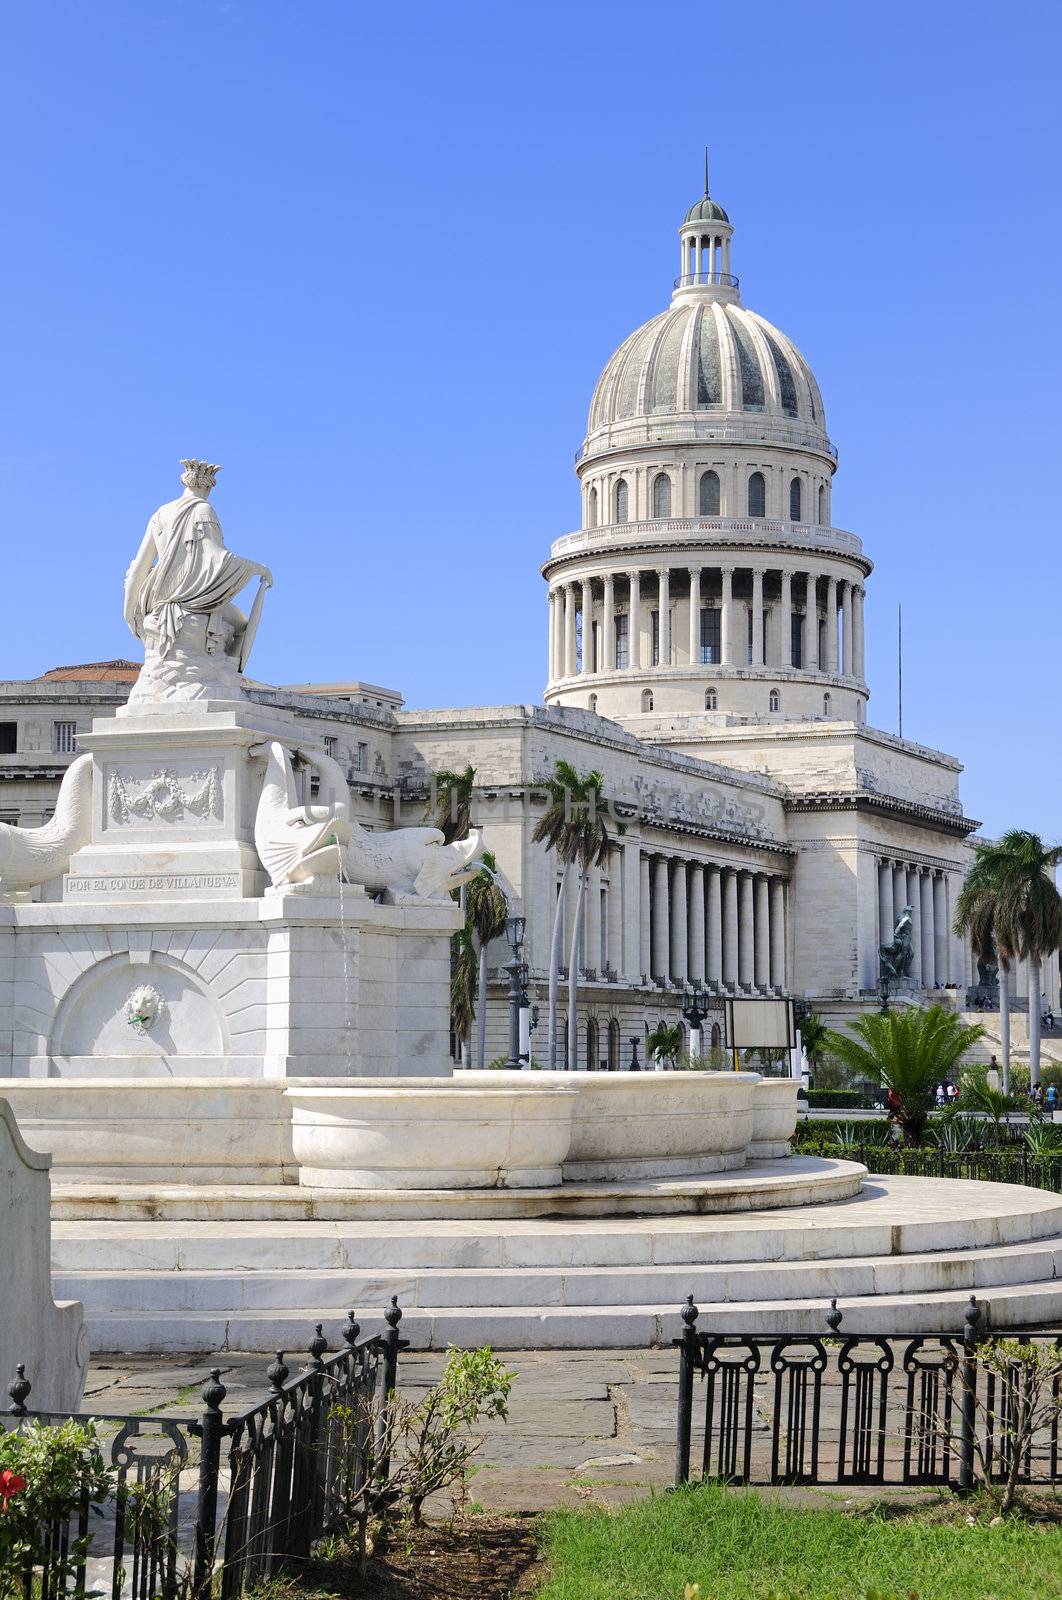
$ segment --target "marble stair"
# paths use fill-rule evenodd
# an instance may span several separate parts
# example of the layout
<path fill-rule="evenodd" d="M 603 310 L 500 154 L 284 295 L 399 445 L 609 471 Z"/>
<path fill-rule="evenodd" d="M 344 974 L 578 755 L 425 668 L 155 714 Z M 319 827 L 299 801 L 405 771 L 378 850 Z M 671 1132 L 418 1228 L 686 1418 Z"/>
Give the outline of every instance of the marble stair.
<path fill-rule="evenodd" d="M 681 1301 L 693 1292 L 705 1326 L 724 1332 L 823 1332 L 830 1298 L 837 1297 L 848 1331 L 912 1332 L 958 1330 L 971 1291 L 990 1305 L 995 1327 L 1062 1325 L 1062 1197 L 1018 1186 L 910 1178 L 877 1178 L 855 1199 L 808 1208 L 707 1216 L 419 1221 L 57 1221 L 52 1228 L 55 1293 L 82 1300 L 94 1350 L 303 1350 L 317 1319 L 336 1340 L 348 1307 L 368 1325 L 394 1293 L 403 1308 L 403 1333 L 418 1347 L 491 1343 L 502 1349 L 647 1346 L 675 1336 Z"/>

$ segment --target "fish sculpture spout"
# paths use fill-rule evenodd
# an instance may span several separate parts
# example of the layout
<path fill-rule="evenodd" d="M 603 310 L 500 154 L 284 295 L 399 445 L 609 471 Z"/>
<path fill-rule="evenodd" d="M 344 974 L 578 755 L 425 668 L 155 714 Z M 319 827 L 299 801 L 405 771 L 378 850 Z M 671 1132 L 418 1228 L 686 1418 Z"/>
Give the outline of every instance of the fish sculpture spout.
<path fill-rule="evenodd" d="M 67 870 L 72 855 L 90 842 L 91 834 L 92 756 L 85 754 L 76 758 L 67 769 L 62 780 L 53 817 L 41 827 L 30 829 L 0 823 L 0 899 L 25 892 L 60 876 Z"/>
<path fill-rule="evenodd" d="M 301 883 L 320 877 L 340 877 L 351 828 L 340 806 L 302 804 L 298 801 L 290 753 L 278 740 L 251 747 L 251 756 L 265 754 L 266 768 L 255 819 L 254 836 L 257 852 L 274 888 Z"/>

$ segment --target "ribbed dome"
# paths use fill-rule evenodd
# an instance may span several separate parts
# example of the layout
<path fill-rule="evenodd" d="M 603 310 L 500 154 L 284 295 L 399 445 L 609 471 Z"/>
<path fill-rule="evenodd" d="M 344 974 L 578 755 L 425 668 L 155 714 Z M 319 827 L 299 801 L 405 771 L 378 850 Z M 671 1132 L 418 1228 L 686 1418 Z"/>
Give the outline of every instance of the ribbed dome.
<path fill-rule="evenodd" d="M 729 219 L 726 211 L 706 194 L 689 209 L 684 220 L 686 224 L 695 222 L 710 221 L 729 223 Z"/>
<path fill-rule="evenodd" d="M 676 304 L 635 331 L 609 360 L 595 388 L 589 412 L 588 435 L 626 420 L 686 416 L 692 413 L 763 414 L 766 420 L 774 416 L 790 432 L 794 418 L 804 423 L 810 432 L 825 434 L 825 422 L 819 389 L 807 362 L 788 338 L 763 318 L 733 302 L 694 301 Z"/>

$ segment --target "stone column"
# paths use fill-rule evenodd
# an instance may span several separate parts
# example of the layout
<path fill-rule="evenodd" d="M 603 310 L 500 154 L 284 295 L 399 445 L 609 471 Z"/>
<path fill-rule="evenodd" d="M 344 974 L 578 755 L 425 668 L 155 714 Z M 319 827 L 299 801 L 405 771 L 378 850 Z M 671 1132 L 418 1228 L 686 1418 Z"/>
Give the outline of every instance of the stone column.
<path fill-rule="evenodd" d="M 773 989 L 785 991 L 785 886 L 782 877 L 773 877 L 770 881 L 770 984 Z"/>
<path fill-rule="evenodd" d="M 641 626 L 640 577 L 639 571 L 633 571 L 628 574 L 630 587 L 628 630 L 628 661 L 630 671 L 639 668 L 641 664 L 640 642 Z"/>
<path fill-rule="evenodd" d="M 602 932 L 601 911 L 601 878 L 599 868 L 593 867 L 589 871 L 586 892 L 586 905 L 584 921 L 585 936 L 584 947 L 584 967 L 600 973 L 602 967 L 601 954 L 601 936 Z"/>
<path fill-rule="evenodd" d="M 622 864 L 622 898 L 617 898 L 615 910 L 619 925 L 617 938 L 614 944 L 610 943 L 610 960 L 625 982 L 637 984 L 641 978 L 641 855 L 639 839 L 628 832 L 624 837 L 620 849 Z M 612 904 L 610 895 L 610 913 Z"/>
<path fill-rule="evenodd" d="M 723 941 L 722 918 L 722 893 L 721 872 L 718 867 L 710 866 L 706 868 L 707 878 L 706 901 L 706 976 L 708 982 L 718 987 L 722 982 L 723 965 L 722 960 Z"/>
<path fill-rule="evenodd" d="M 853 672 L 857 679 L 865 682 L 864 589 L 858 585 L 853 588 Z"/>
<path fill-rule="evenodd" d="M 605 960 L 602 964 L 618 974 L 623 968 L 622 945 L 622 871 L 623 853 L 621 847 L 611 846 L 608 853 L 607 864 L 608 879 L 605 897 Z"/>
<path fill-rule="evenodd" d="M 590 579 L 584 579 L 581 584 L 582 636 L 582 655 L 580 669 L 582 675 L 590 674 L 594 668 L 592 586 Z"/>
<path fill-rule="evenodd" d="M 651 955 L 651 884 L 650 863 L 647 855 L 642 854 L 640 858 L 639 875 L 640 892 L 639 899 L 639 954 L 640 978 L 645 980 L 649 979 L 652 964 Z"/>
<path fill-rule="evenodd" d="M 792 584 L 793 572 L 789 569 L 783 569 L 781 575 L 780 628 L 780 662 L 783 667 L 792 667 Z"/>
<path fill-rule="evenodd" d="M 557 625 L 558 611 L 556 590 L 552 588 L 548 591 L 548 681 L 553 682 L 558 675 L 557 668 Z"/>
<path fill-rule="evenodd" d="M 659 587 L 658 592 L 658 665 L 663 666 L 669 665 L 671 660 L 670 639 L 670 602 L 669 569 L 662 568 L 658 570 Z"/>
<path fill-rule="evenodd" d="M 742 989 L 748 990 L 753 986 L 755 974 L 754 957 L 754 907 L 753 878 L 751 873 L 743 871 L 738 876 L 738 981 Z"/>
<path fill-rule="evenodd" d="M 602 620 L 602 647 L 599 671 L 610 672 L 615 671 L 614 581 L 612 574 L 607 574 L 604 578 L 604 590 Z"/>
<path fill-rule="evenodd" d="M 895 924 L 907 903 L 907 892 L 906 871 L 901 864 L 897 863 L 892 867 L 893 879 L 893 928 L 890 932 L 889 938 L 886 942 L 891 942 L 895 928 Z"/>
<path fill-rule="evenodd" d="M 931 873 L 921 872 L 919 882 L 921 909 L 921 969 L 923 986 L 928 989 L 932 988 L 936 980 L 935 963 L 935 945 L 934 904 Z"/>
<path fill-rule="evenodd" d="M 577 643 L 575 590 L 573 584 L 569 583 L 564 585 L 564 610 L 565 650 L 564 677 L 575 677 L 577 670 Z"/>
<path fill-rule="evenodd" d="M 837 581 L 833 576 L 826 579 L 826 627 L 825 631 L 826 645 L 826 671 L 836 674 L 838 670 L 838 624 L 837 601 Z"/>
<path fill-rule="evenodd" d="M 943 874 L 934 874 L 932 882 L 934 917 L 934 958 L 936 982 L 943 985 L 953 980 L 949 960 L 949 926 L 946 883 Z"/>
<path fill-rule="evenodd" d="M 655 856 L 652 865 L 652 927 L 651 976 L 655 979 L 667 979 L 669 975 L 670 953 L 670 920 L 668 862 L 664 856 Z"/>
<path fill-rule="evenodd" d="M 727 867 L 723 884 L 722 948 L 722 978 L 726 989 L 736 990 L 739 970 L 738 948 L 739 942 L 738 881 L 736 871 Z"/>
<path fill-rule="evenodd" d="M 688 920 L 688 973 L 691 981 L 703 983 L 706 977 L 705 962 L 705 914 L 704 869 L 700 863 L 691 863 L 689 867 L 688 889 L 689 895 Z"/>
<path fill-rule="evenodd" d="M 674 983 L 681 984 L 686 980 L 688 973 L 687 944 L 688 918 L 687 876 L 686 862 L 677 860 L 672 863 L 670 913 L 670 975 Z"/>
<path fill-rule="evenodd" d="M 911 866 L 907 871 L 907 903 L 912 907 L 912 941 L 913 953 L 910 972 L 911 981 L 917 988 L 922 983 L 921 894 L 919 869 Z"/>
<path fill-rule="evenodd" d="M 843 633 L 843 671 L 845 676 L 852 676 L 854 663 L 853 640 L 853 619 L 852 584 L 846 580 L 843 585 L 841 596 L 844 626 Z"/>
<path fill-rule="evenodd" d="M 763 875 L 757 874 L 754 881 L 754 981 L 757 989 L 764 990 L 769 986 L 770 976 L 769 895 L 768 879 Z"/>
<path fill-rule="evenodd" d="M 752 603 L 752 664 L 757 666 L 764 665 L 764 622 L 763 599 L 763 571 L 754 568 L 752 575 L 753 590 Z"/>
<path fill-rule="evenodd" d="M 895 915 L 893 907 L 893 867 L 888 861 L 879 862 L 879 944 L 887 944 L 892 942 L 895 925 Z"/>
<path fill-rule="evenodd" d="M 722 665 L 736 665 L 736 619 L 733 595 L 733 567 L 722 567 L 721 572 L 721 651 Z"/>
<path fill-rule="evenodd" d="M 700 567 L 692 567 L 690 571 L 689 655 L 690 666 L 699 664 L 700 656 L 701 571 Z"/>

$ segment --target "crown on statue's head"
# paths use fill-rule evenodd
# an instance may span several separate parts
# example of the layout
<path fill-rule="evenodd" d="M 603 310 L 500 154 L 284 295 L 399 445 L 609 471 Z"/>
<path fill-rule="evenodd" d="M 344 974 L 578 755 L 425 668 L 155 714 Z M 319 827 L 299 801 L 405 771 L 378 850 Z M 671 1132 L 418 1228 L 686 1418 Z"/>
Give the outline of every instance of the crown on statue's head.
<path fill-rule="evenodd" d="M 215 486 L 218 471 L 223 470 L 220 464 L 214 464 L 192 458 L 193 459 L 182 459 L 181 463 L 183 470 L 181 480 L 187 488 L 210 491 Z"/>

